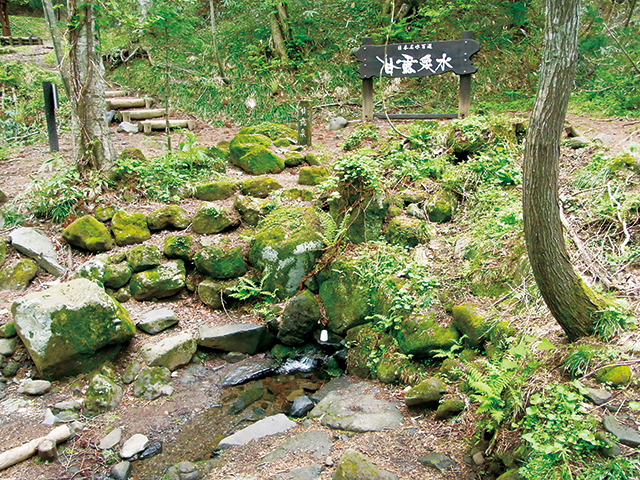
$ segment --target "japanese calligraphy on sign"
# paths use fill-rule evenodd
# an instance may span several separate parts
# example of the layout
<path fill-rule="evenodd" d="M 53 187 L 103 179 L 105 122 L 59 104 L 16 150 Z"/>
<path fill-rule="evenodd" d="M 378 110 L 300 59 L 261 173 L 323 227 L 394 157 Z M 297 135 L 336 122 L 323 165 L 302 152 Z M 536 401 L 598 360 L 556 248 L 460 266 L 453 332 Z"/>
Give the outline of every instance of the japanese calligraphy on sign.
<path fill-rule="evenodd" d="M 477 41 L 469 39 L 451 41 L 395 44 L 385 45 L 364 45 L 354 52 L 355 56 L 361 61 L 359 72 L 361 78 L 367 78 L 379 76 L 396 77 L 403 77 L 437 75 L 452 71 L 458 75 L 466 75 L 474 73 L 478 70 L 471 61 L 471 56 L 479 51 L 480 45 Z"/>

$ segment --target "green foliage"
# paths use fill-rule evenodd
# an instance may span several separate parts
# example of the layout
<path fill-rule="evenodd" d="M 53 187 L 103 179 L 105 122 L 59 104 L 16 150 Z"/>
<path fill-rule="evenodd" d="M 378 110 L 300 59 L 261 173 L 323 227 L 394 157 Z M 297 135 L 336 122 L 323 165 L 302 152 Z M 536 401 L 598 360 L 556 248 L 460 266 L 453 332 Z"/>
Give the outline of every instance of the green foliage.
<path fill-rule="evenodd" d="M 599 313 L 594 325 L 594 332 L 598 334 L 604 341 L 609 341 L 631 326 L 635 326 L 635 319 L 627 313 L 620 311 L 619 307 L 612 306 Z"/>
<path fill-rule="evenodd" d="M 263 273 L 260 283 L 258 284 L 256 279 L 244 277 L 239 277 L 237 285 L 229 289 L 229 296 L 243 301 L 248 300 L 253 300 L 260 298 L 268 302 L 274 302 L 278 300 L 277 293 L 277 289 L 272 292 L 264 289 L 264 284 L 268 276 L 272 274 L 271 270 L 268 267 Z"/>
<path fill-rule="evenodd" d="M 564 362 L 563 370 L 573 378 L 583 377 L 588 371 L 594 359 L 598 358 L 598 353 L 596 349 L 593 345 L 585 344 L 581 344 L 571 350 Z"/>
<path fill-rule="evenodd" d="M 351 153 L 344 155 L 335 161 L 332 166 L 335 176 L 330 178 L 320 186 L 322 190 L 327 190 L 338 188 L 338 191 L 334 191 L 332 195 L 336 198 L 340 196 L 339 190 L 345 190 L 349 193 L 353 192 L 362 193 L 367 191 L 380 192 L 383 187 L 383 178 L 379 163 L 375 160 L 373 152 L 360 151 L 356 153 Z"/>
<path fill-rule="evenodd" d="M 375 125 L 362 125 L 355 129 L 346 136 L 343 145 L 343 150 L 350 151 L 361 146 L 361 145 L 364 140 L 368 140 L 376 143 L 378 139 L 378 127 Z"/>

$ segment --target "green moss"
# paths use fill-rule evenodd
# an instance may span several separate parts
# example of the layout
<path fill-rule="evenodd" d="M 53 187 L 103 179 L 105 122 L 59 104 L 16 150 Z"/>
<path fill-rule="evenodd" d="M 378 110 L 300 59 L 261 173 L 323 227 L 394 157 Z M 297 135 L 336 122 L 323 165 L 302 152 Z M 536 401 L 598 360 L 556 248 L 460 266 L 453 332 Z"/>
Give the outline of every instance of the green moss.
<path fill-rule="evenodd" d="M 119 209 L 119 207 L 112 205 L 102 205 L 97 207 L 94 211 L 94 217 L 101 222 L 107 222 L 111 220 L 115 214 Z"/>
<path fill-rule="evenodd" d="M 326 167 L 322 166 L 310 166 L 306 167 L 302 167 L 299 172 L 298 184 L 303 185 L 313 186 L 321 184 L 329 178 L 331 174 L 330 170 Z"/>
<path fill-rule="evenodd" d="M 493 325 L 482 317 L 472 304 L 464 304 L 464 305 L 454 306 L 452 313 L 453 319 L 452 324 L 461 335 L 466 335 L 465 343 L 474 348 L 481 348 L 488 336 L 488 333 Z"/>
<path fill-rule="evenodd" d="M 163 255 L 170 259 L 180 259 L 184 261 L 190 261 L 193 257 L 192 247 L 193 243 L 192 237 L 188 235 L 170 235 L 164 239 L 164 244 Z"/>
<path fill-rule="evenodd" d="M 234 182 L 222 180 L 201 184 L 196 186 L 195 197 L 200 200 L 210 201 L 219 200 L 223 200 L 231 197 L 237 189 L 238 184 Z"/>
<path fill-rule="evenodd" d="M 132 148 L 127 148 L 123 150 L 119 156 L 119 158 L 123 159 L 128 158 L 145 161 L 147 160 L 145 156 L 139 148 L 138 148 L 130 147 Z"/>
<path fill-rule="evenodd" d="M 420 244 L 424 244 L 428 242 L 430 238 L 430 233 L 425 223 L 421 220 L 417 218 L 402 215 L 392 218 L 389 222 L 385 234 L 385 238 L 389 244 L 400 245 L 412 248 Z"/>
<path fill-rule="evenodd" d="M 397 339 L 400 350 L 407 355 L 413 355 L 416 357 L 428 357 L 433 355 L 440 350 L 448 350 L 455 345 L 459 338 L 459 334 L 453 326 L 443 327 L 436 322 L 434 312 L 421 315 L 415 315 L 405 320 L 399 333 Z"/>
<path fill-rule="evenodd" d="M 127 261 L 135 273 L 153 268 L 161 264 L 161 254 L 157 246 L 153 244 L 144 244 L 140 245 L 137 245 L 126 252 Z"/>
<path fill-rule="evenodd" d="M 264 122 L 257 125 L 244 127 L 239 131 L 239 134 L 258 134 L 263 135 L 272 140 L 281 139 L 287 139 L 292 140 L 297 138 L 297 132 L 289 127 L 285 125 L 268 122 Z"/>
<path fill-rule="evenodd" d="M 166 205 L 152 212 L 147 218 L 147 223 L 150 230 L 161 230 L 167 228 L 173 228 L 181 230 L 185 229 L 190 225 L 191 221 L 186 211 L 182 208 L 176 205 Z"/>
<path fill-rule="evenodd" d="M 626 386 L 631 381 L 632 373 L 629 366 L 624 365 L 622 366 L 615 366 L 599 369 L 596 373 L 595 377 L 598 382 L 604 384 L 609 384 L 615 387 L 619 387 Z"/>
<path fill-rule="evenodd" d="M 240 220 L 236 216 L 235 212 L 231 212 L 224 208 L 218 208 L 215 204 L 207 202 L 203 202 L 194 217 L 192 223 L 192 227 L 195 232 L 201 234 L 211 234 L 218 233 L 236 228 L 240 224 Z"/>
<path fill-rule="evenodd" d="M 247 270 L 241 246 L 231 248 L 224 248 L 206 247 L 200 250 L 194 257 L 194 262 L 197 269 L 202 273 L 214 279 L 227 279 L 239 277 L 245 274 Z"/>
<path fill-rule="evenodd" d="M 300 165 L 305 162 L 306 157 L 303 153 L 299 152 L 292 152 L 288 151 L 290 152 L 285 152 L 284 156 L 285 166 L 288 167 L 296 167 Z"/>
<path fill-rule="evenodd" d="M 427 204 L 426 207 L 429 219 L 431 222 L 442 223 L 450 222 L 457 207 L 457 201 L 454 195 L 444 190 L 439 190 Z"/>
<path fill-rule="evenodd" d="M 62 231 L 62 238 L 68 243 L 79 248 L 93 252 L 103 251 L 111 249 L 113 244 L 111 236 L 106 226 L 91 215 L 85 215 L 72 223 Z"/>
<path fill-rule="evenodd" d="M 130 281 L 130 291 L 136 300 L 149 300 L 153 298 L 164 298 L 173 295 L 178 292 L 185 286 L 186 276 L 186 270 L 184 264 L 180 259 L 173 262 L 169 262 L 158 267 L 135 274 Z"/>
<path fill-rule="evenodd" d="M 147 217 L 141 213 L 129 213 L 125 211 L 117 211 L 112 219 L 111 229 L 114 235 L 115 239 L 117 245 L 122 246 L 138 244 L 148 240 L 151 236 L 147 223 Z"/>
<path fill-rule="evenodd" d="M 0 266 L 1 268 L 4 264 L 6 260 L 7 256 L 7 247 L 5 241 L 2 239 L 0 239 Z"/>
<path fill-rule="evenodd" d="M 6 289 L 18 291 L 21 291 L 26 289 L 30 282 L 37 275 L 37 267 L 35 263 L 28 259 L 21 259 L 0 269 L 0 289 Z"/>
<path fill-rule="evenodd" d="M 132 267 L 128 263 L 124 262 L 119 264 L 108 265 L 105 270 L 103 277 L 103 283 L 106 288 L 118 289 L 124 286 L 130 279 L 133 273 Z"/>
<path fill-rule="evenodd" d="M 260 176 L 262 177 L 251 178 L 241 183 L 241 191 L 243 195 L 260 198 L 267 198 L 271 192 L 281 189 L 282 185 L 276 180 L 270 177 Z"/>

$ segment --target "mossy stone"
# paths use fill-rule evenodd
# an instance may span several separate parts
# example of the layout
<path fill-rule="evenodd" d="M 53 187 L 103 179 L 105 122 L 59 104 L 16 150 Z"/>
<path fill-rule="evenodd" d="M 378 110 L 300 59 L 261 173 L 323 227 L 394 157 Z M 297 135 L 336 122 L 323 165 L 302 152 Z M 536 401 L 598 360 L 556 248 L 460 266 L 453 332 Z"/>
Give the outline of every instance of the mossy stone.
<path fill-rule="evenodd" d="M 0 239 L 0 268 L 3 266 L 6 260 L 7 256 L 7 247 L 5 241 L 2 239 Z"/>
<path fill-rule="evenodd" d="M 212 234 L 219 233 L 237 228 L 240 224 L 240 220 L 233 210 L 231 212 L 224 208 L 218 207 L 214 203 L 203 202 L 200 206 L 192 221 L 192 227 L 194 231 L 199 234 Z"/>
<path fill-rule="evenodd" d="M 426 224 L 418 218 L 401 215 L 393 218 L 389 221 L 385 234 L 387 242 L 394 245 L 399 245 L 412 248 L 420 244 L 427 244 L 431 236 Z"/>
<path fill-rule="evenodd" d="M 419 405 L 434 406 L 438 405 L 443 395 L 446 395 L 446 386 L 439 378 L 432 377 L 421 382 L 417 385 L 413 387 L 405 393 L 405 402 L 407 406 L 415 406 Z"/>
<path fill-rule="evenodd" d="M 111 220 L 115 214 L 120 208 L 115 205 L 101 205 L 95 209 L 93 214 L 95 218 L 101 222 L 107 222 Z"/>
<path fill-rule="evenodd" d="M 464 411 L 465 407 L 465 403 L 464 400 L 457 398 L 449 399 L 442 402 L 438 407 L 436 411 L 435 418 L 437 420 L 444 420 L 455 416 Z"/>
<path fill-rule="evenodd" d="M 263 135 L 245 134 L 237 134 L 232 140 L 230 144 L 230 161 L 247 173 L 251 174 L 260 175 L 268 173 L 280 173 L 285 167 L 284 160 L 272 152 L 267 149 L 271 144 L 271 140 L 267 137 Z"/>
<path fill-rule="evenodd" d="M 457 330 L 451 325 L 444 327 L 437 322 L 435 313 L 428 313 L 416 314 L 411 316 L 404 321 L 398 335 L 397 339 L 400 350 L 407 355 L 413 355 L 419 358 L 432 356 L 439 350 L 448 350 L 455 345 L 459 338 Z"/>
<path fill-rule="evenodd" d="M 227 308 L 237 303 L 238 300 L 228 295 L 233 292 L 238 283 L 238 279 L 234 279 L 223 281 L 209 279 L 205 279 L 198 285 L 197 292 L 198 298 L 206 305 L 215 310 L 220 310 L 224 307 Z"/>
<path fill-rule="evenodd" d="M 271 211 L 275 208 L 275 204 L 272 200 L 264 199 L 259 199 L 251 197 L 246 197 L 242 195 L 237 195 L 234 199 L 234 207 L 240 215 L 244 223 L 250 226 L 257 226 L 260 220 L 266 216 Z"/>
<path fill-rule="evenodd" d="M 445 358 L 440 366 L 439 370 L 441 375 L 445 378 L 449 380 L 454 381 L 458 380 L 460 376 L 459 372 L 461 365 L 459 361 L 452 358 Z"/>
<path fill-rule="evenodd" d="M 285 166 L 290 168 L 298 166 L 305 162 L 306 157 L 303 153 L 299 152 L 285 152 L 284 158 Z"/>
<path fill-rule="evenodd" d="M 301 185 L 313 186 L 318 185 L 322 183 L 328 179 L 331 175 L 330 171 L 327 167 L 323 166 L 309 166 L 300 168 L 298 182 Z"/>
<path fill-rule="evenodd" d="M 176 205 L 166 205 L 152 212 L 147 218 L 147 223 L 150 230 L 162 230 L 168 228 L 183 230 L 187 228 L 191 222 L 191 221 L 186 211 L 182 208 Z"/>
<path fill-rule="evenodd" d="M 402 201 L 404 205 L 415 204 L 423 202 L 427 197 L 427 193 L 423 190 L 416 190 L 408 189 L 399 193 L 398 197 Z"/>
<path fill-rule="evenodd" d="M 281 323 L 278 332 L 277 337 L 279 341 L 286 345 L 301 345 L 308 342 L 313 329 L 317 324 L 320 317 L 320 307 L 317 299 L 308 289 L 301 293 L 289 301 L 284 310 Z"/>
<path fill-rule="evenodd" d="M 116 244 L 120 246 L 132 245 L 142 243 L 150 238 L 151 234 L 147 224 L 147 217 L 141 213 L 131 213 L 124 211 L 117 211 L 112 218 L 111 229 L 115 238 Z"/>
<path fill-rule="evenodd" d="M 15 337 L 17 333 L 16 330 L 16 324 L 15 320 L 11 320 L 1 325 L 0 326 L 0 338 L 10 338 Z"/>
<path fill-rule="evenodd" d="M 5 289 L 17 291 L 22 291 L 26 289 L 31 281 L 37 275 L 37 267 L 35 263 L 28 259 L 19 259 L 19 260 L 0 269 L 0 289 Z"/>
<path fill-rule="evenodd" d="M 237 189 L 238 185 L 236 182 L 221 180 L 202 184 L 195 186 L 195 198 L 206 201 L 224 200 L 233 196 Z"/>
<path fill-rule="evenodd" d="M 130 281 L 130 292 L 137 301 L 148 300 L 155 298 L 163 298 L 174 295 L 184 288 L 186 279 L 186 270 L 184 264 L 181 260 L 177 260 L 159 266 L 153 269 L 144 271 L 133 275 Z"/>
<path fill-rule="evenodd" d="M 306 154 L 305 159 L 308 165 L 313 166 L 318 166 L 322 164 L 320 156 L 314 153 L 310 152 Z"/>
<path fill-rule="evenodd" d="M 133 269 L 126 261 L 118 264 L 113 264 L 107 265 L 103 277 L 104 287 L 116 290 L 127 284 L 133 273 Z"/>
<path fill-rule="evenodd" d="M 287 138 L 278 138 L 273 141 L 274 146 L 279 147 L 287 147 L 291 145 L 293 141 Z"/>
<path fill-rule="evenodd" d="M 137 245 L 126 252 L 127 260 L 134 272 L 139 272 L 156 267 L 161 264 L 161 254 L 157 246 L 152 244 L 143 244 L 141 245 Z"/>
<path fill-rule="evenodd" d="M 92 252 L 106 251 L 112 248 L 113 242 L 109 231 L 104 224 L 91 215 L 86 215 L 73 222 L 62 231 L 62 238 L 71 245 Z"/>
<path fill-rule="evenodd" d="M 370 324 L 363 324 L 349 329 L 346 335 L 346 343 L 350 345 L 347 357 L 347 371 L 351 374 L 365 379 L 373 377 L 375 378 L 377 365 L 375 359 L 376 356 L 380 356 L 382 351 L 393 349 L 394 342 L 391 336 L 376 329 Z"/>
<path fill-rule="evenodd" d="M 164 256 L 170 259 L 180 259 L 184 261 L 191 261 L 195 253 L 193 248 L 193 238 L 188 235 L 170 235 L 165 238 L 163 252 Z"/>
<path fill-rule="evenodd" d="M 614 366 L 600 369 L 596 372 L 595 379 L 600 383 L 605 384 L 609 384 L 615 387 L 625 386 L 631 381 L 632 373 L 629 366 L 624 365 L 622 366 Z"/>
<path fill-rule="evenodd" d="M 453 306 L 452 315 L 453 319 L 452 324 L 461 335 L 466 335 L 465 342 L 471 347 L 477 349 L 481 348 L 487 338 L 492 325 L 481 315 L 473 305 L 469 304 Z"/>
<path fill-rule="evenodd" d="M 286 125 L 269 122 L 262 122 L 262 123 L 255 125 L 244 127 L 239 131 L 239 134 L 256 134 L 263 135 L 272 140 L 283 139 L 293 139 L 297 138 L 297 132 Z"/>
<path fill-rule="evenodd" d="M 396 480 L 399 478 L 390 472 L 381 469 L 363 455 L 355 450 L 351 449 L 344 452 L 338 463 L 331 480 Z"/>
<path fill-rule="evenodd" d="M 247 270 L 241 246 L 230 248 L 204 247 L 194 257 L 194 262 L 198 271 L 214 279 L 229 279 L 239 277 L 245 274 Z"/>
<path fill-rule="evenodd" d="M 138 374 L 133 385 L 133 393 L 134 397 L 149 401 L 157 398 L 174 390 L 170 387 L 171 381 L 171 371 L 165 367 L 151 367 L 143 370 Z"/>
<path fill-rule="evenodd" d="M 303 188 L 292 188 L 290 189 L 286 189 L 282 191 L 281 195 L 281 199 L 290 200 L 313 201 L 315 198 L 315 194 L 311 189 Z"/>
<path fill-rule="evenodd" d="M 246 196 L 261 198 L 267 198 L 271 192 L 282 189 L 282 185 L 276 180 L 270 177 L 261 176 L 259 177 L 251 178 L 241 183 L 240 189 L 242 194 Z"/>
<path fill-rule="evenodd" d="M 120 159 L 124 159 L 129 158 L 133 159 L 146 161 L 147 160 L 145 156 L 141 150 L 139 148 L 131 147 L 132 148 L 127 148 L 123 150 L 119 156 Z"/>
<path fill-rule="evenodd" d="M 388 384 L 396 384 L 400 379 L 404 368 L 406 368 L 410 361 L 406 356 L 398 352 L 385 351 L 380 358 L 380 361 L 376 370 L 376 377 L 381 383 Z"/>
<path fill-rule="evenodd" d="M 353 195 L 341 194 L 340 198 L 329 201 L 330 212 L 335 221 L 338 225 L 342 223 L 344 212 L 351 210 L 347 222 L 348 227 L 347 236 L 352 243 L 363 243 L 378 240 L 381 234 L 389 206 L 389 202 L 385 194 L 367 195 Z"/>
<path fill-rule="evenodd" d="M 451 221 L 457 207 L 457 201 L 454 195 L 444 190 L 439 190 L 427 203 L 426 208 L 430 222 L 439 223 L 446 223 Z"/>

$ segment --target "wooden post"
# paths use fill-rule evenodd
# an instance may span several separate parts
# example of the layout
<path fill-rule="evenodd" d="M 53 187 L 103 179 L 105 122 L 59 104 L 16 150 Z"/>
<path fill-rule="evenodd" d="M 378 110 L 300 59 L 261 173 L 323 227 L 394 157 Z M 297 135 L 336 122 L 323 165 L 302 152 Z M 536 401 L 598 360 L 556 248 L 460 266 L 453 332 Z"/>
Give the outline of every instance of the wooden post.
<path fill-rule="evenodd" d="M 311 101 L 307 100 L 301 100 L 298 105 L 298 144 L 301 145 L 312 146 L 312 108 Z"/>
<path fill-rule="evenodd" d="M 464 118 L 470 114 L 471 94 L 471 88 L 472 74 L 462 74 L 459 79 L 459 109 L 458 118 Z M 469 40 L 473 39 L 473 33 L 470 31 L 464 31 L 462 35 L 462 40 Z"/>
<path fill-rule="evenodd" d="M 44 101 L 45 109 L 45 114 L 47 125 L 49 141 L 50 151 L 55 152 L 59 151 L 59 146 L 58 137 L 55 114 L 55 110 L 57 106 L 57 94 L 55 85 L 50 82 L 43 82 Z"/>
<path fill-rule="evenodd" d="M 8 0 L 0 0 L 0 24 L 2 28 L 2 35 L 4 36 L 11 37 L 11 33 L 9 20 L 8 9 Z"/>
<path fill-rule="evenodd" d="M 366 122 L 372 122 L 374 117 L 373 112 L 373 76 L 368 78 L 362 78 L 363 104 L 363 120 Z M 372 39 L 369 37 L 364 37 L 363 39 L 362 48 L 372 44 Z"/>

